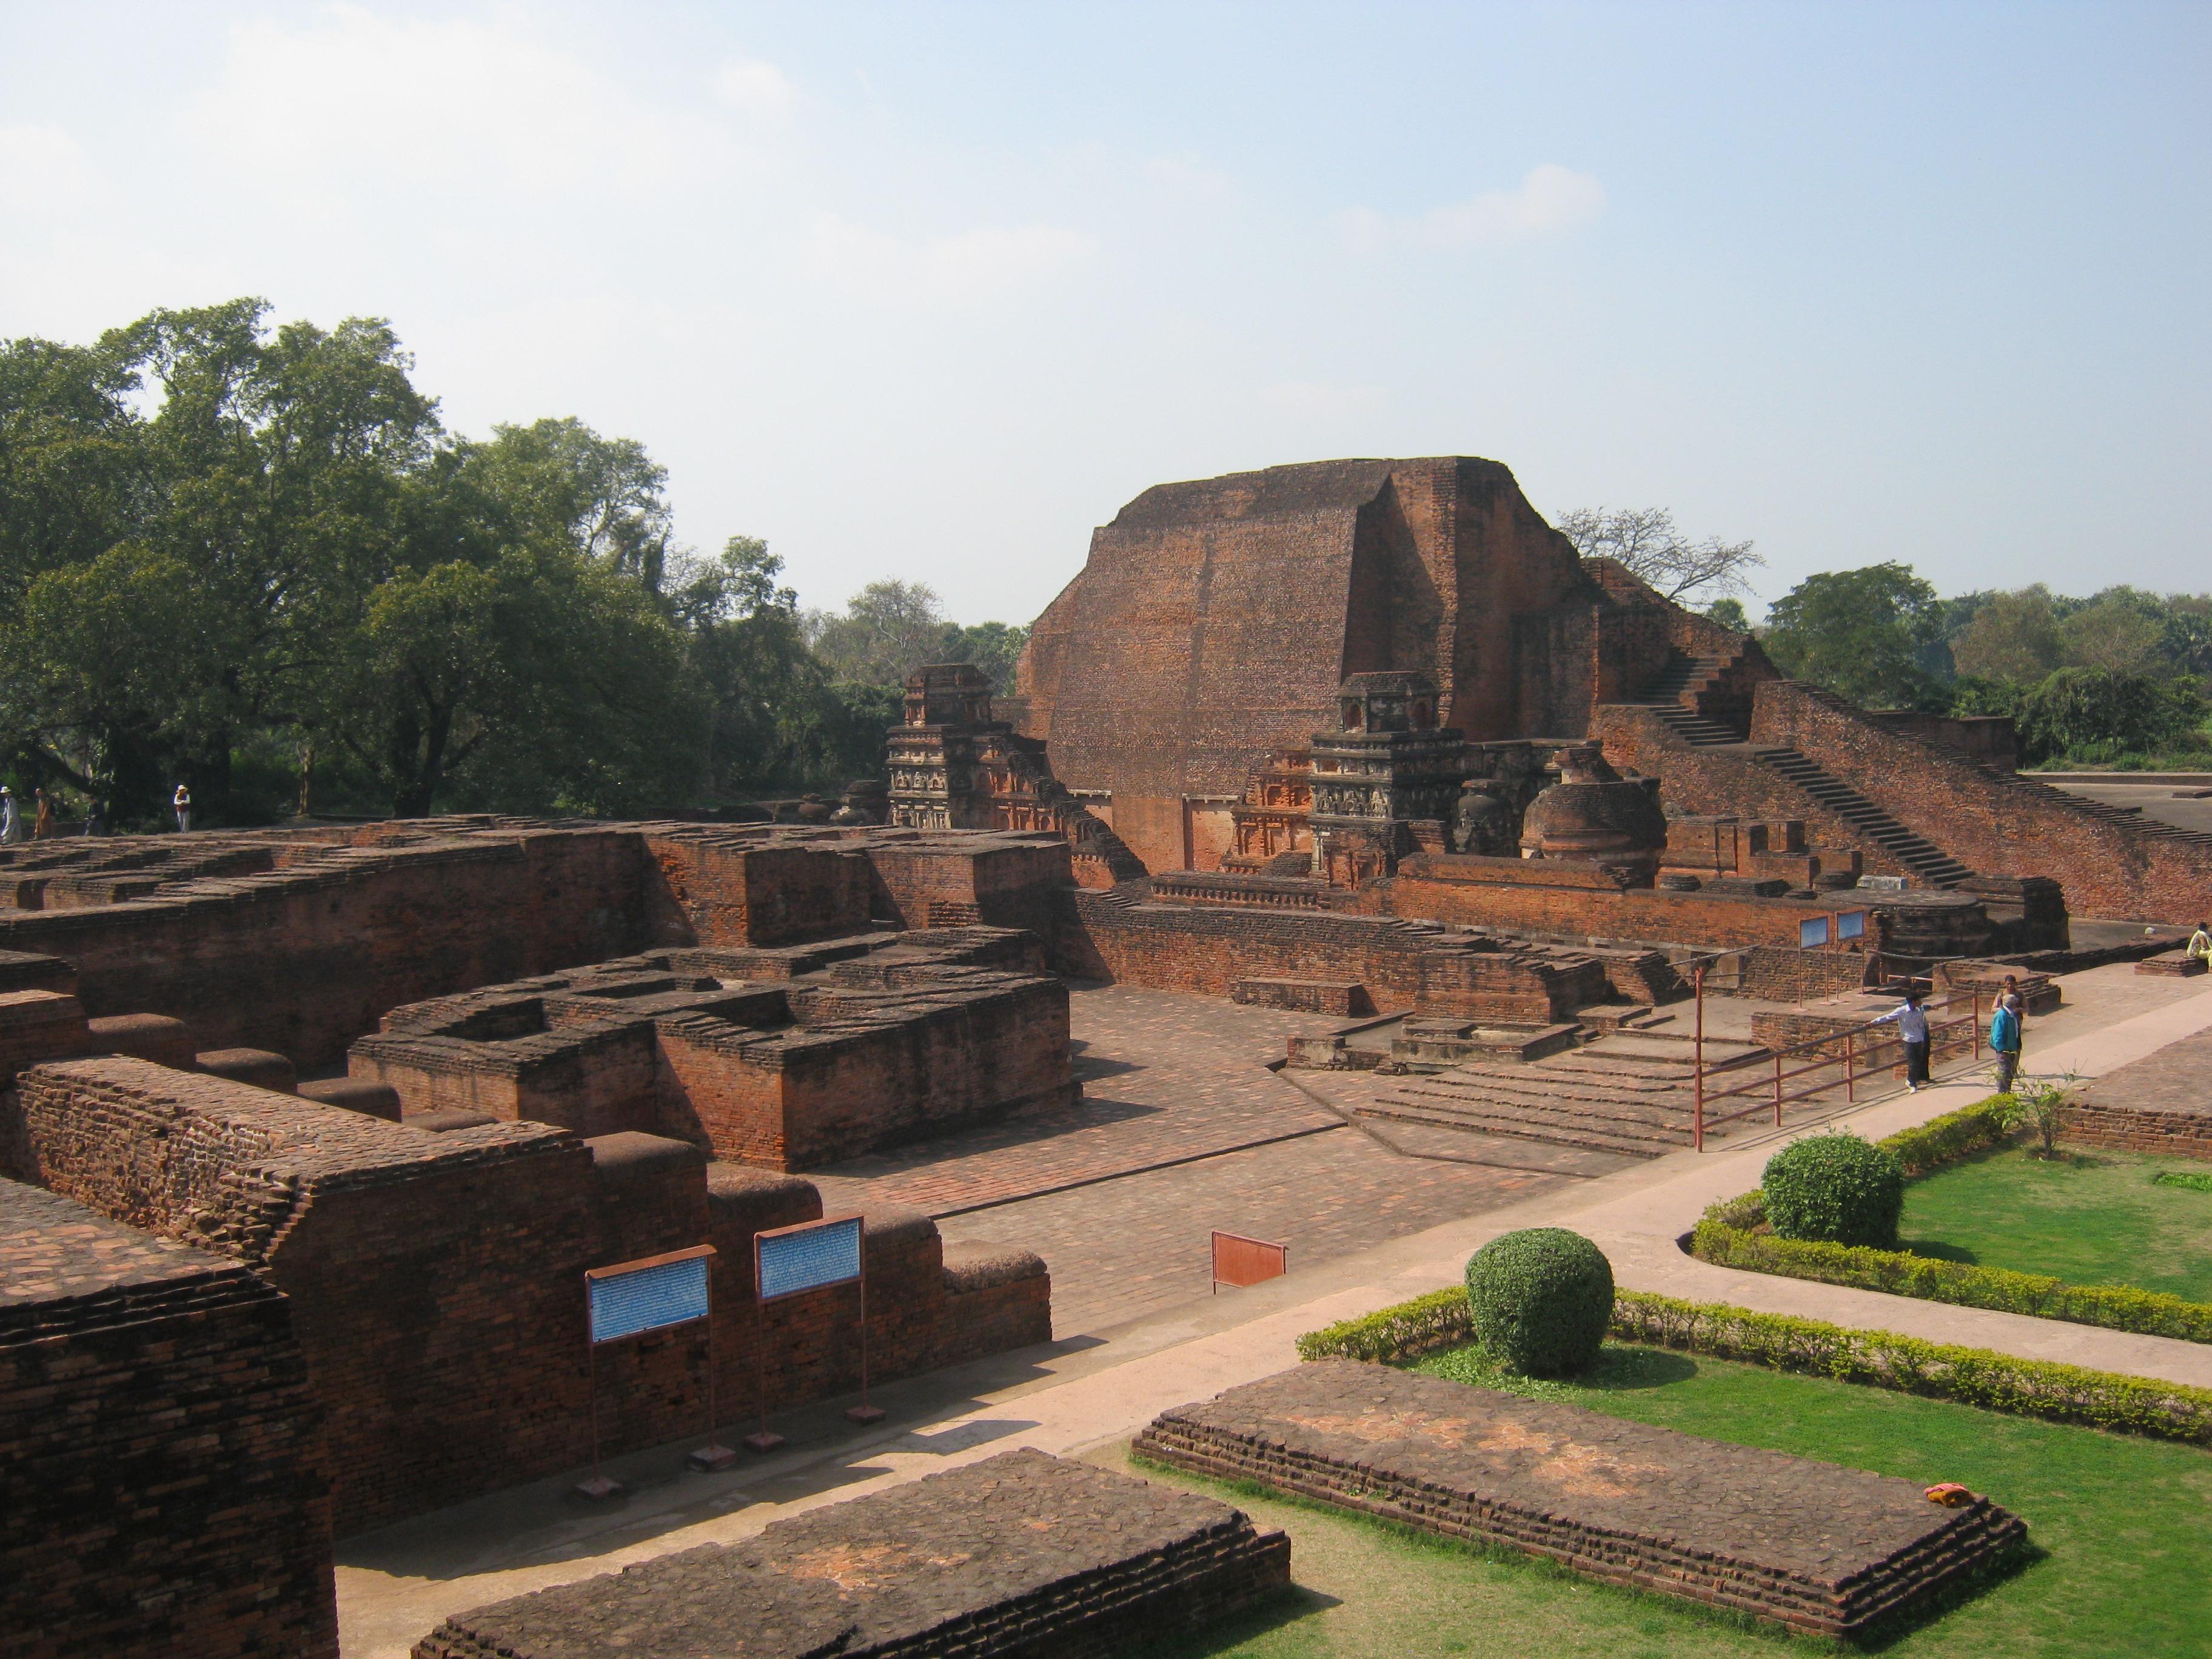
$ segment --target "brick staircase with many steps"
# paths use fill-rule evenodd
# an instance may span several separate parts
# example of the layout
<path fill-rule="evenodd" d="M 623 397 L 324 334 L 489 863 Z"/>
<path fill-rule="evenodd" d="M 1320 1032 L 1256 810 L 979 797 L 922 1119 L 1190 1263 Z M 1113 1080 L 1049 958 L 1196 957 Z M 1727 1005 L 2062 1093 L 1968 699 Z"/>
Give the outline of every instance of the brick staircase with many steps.
<path fill-rule="evenodd" d="M 1626 1031 L 1601 1037 L 1585 1046 L 1526 1063 L 1474 1062 L 1432 1074 L 1408 1076 L 1350 1109 L 1354 1116 L 1378 1125 L 1418 1126 L 1638 1159 L 1658 1157 L 1692 1144 L 1694 1046 L 1686 1036 Z M 1723 1061 L 1765 1052 L 1749 1042 L 1708 1036 L 1704 1046 L 1707 1070 Z"/>

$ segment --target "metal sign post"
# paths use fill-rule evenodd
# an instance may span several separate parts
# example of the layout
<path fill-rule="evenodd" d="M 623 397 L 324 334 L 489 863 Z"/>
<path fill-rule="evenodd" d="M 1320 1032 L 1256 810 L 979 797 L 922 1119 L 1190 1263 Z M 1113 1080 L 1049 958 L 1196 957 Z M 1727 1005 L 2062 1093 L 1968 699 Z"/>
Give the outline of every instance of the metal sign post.
<path fill-rule="evenodd" d="M 864 1425 L 881 1420 L 885 1413 L 868 1403 L 867 1324 L 864 1218 L 854 1214 L 759 1232 L 755 1235 L 757 1305 L 763 1308 L 772 1301 L 848 1283 L 858 1283 L 860 1303 L 860 1403 L 844 1413 L 850 1421 Z M 784 1443 L 784 1437 L 768 1429 L 765 1322 L 763 1319 L 757 1370 L 760 1395 L 760 1429 L 742 1442 L 749 1450 L 765 1453 Z"/>
<path fill-rule="evenodd" d="M 597 1405 L 597 1354 L 603 1346 L 654 1331 L 704 1321 L 708 1328 L 707 1384 L 708 1422 L 707 1444 L 690 1455 L 692 1467 L 703 1470 L 724 1469 L 735 1461 L 735 1452 L 716 1443 L 710 1263 L 717 1253 L 712 1246 L 703 1246 L 586 1271 L 592 1453 L 592 1476 L 574 1489 L 586 1498 L 602 1501 L 623 1489 L 602 1472 Z"/>

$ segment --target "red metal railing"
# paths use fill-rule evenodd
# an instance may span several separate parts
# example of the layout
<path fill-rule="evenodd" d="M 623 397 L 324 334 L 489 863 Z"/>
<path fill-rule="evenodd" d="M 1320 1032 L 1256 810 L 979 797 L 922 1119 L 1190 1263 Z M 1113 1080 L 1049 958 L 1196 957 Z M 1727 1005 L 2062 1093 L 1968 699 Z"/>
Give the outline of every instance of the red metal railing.
<path fill-rule="evenodd" d="M 1785 1104 L 1813 1098 L 1840 1087 L 1854 1103 L 1863 1064 L 1884 1046 L 1902 1048 L 1892 1019 L 1877 1019 L 1761 1053 L 1736 1055 L 1708 1067 L 1704 1060 L 1704 963 L 1692 970 L 1697 1001 L 1693 1036 L 1692 1147 L 1702 1152 L 1707 1129 L 1771 1110 L 1775 1126 L 1782 1126 Z M 1978 990 L 1922 1001 L 1929 1018 L 1929 1074 L 1948 1043 L 1953 1054 L 1966 1051 L 1978 1062 L 1981 1055 L 1983 993 Z M 1709 1103 L 1755 1092 L 1763 1097 L 1758 1103 L 1715 1115 L 1709 1111 Z M 1715 1091 L 1710 1080 L 1771 1067 L 1771 1073 Z M 1841 1076 L 1793 1090 L 1787 1085 L 1840 1068 Z M 1940 1011 L 1965 1006 L 1969 1011 L 1962 1016 L 1938 1019 Z M 1818 1055 L 1811 1063 L 1790 1068 L 1784 1062 L 1805 1055 Z M 1876 1060 L 1871 1070 L 1895 1066 L 1894 1057 Z M 1967 1031 L 1964 1043 L 1954 1041 L 1961 1026 Z"/>

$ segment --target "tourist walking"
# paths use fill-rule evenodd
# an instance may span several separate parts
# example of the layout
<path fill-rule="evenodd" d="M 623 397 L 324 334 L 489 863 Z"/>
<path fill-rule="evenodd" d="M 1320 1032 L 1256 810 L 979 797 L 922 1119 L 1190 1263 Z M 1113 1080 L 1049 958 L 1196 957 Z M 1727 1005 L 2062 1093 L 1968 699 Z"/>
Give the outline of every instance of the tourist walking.
<path fill-rule="evenodd" d="M 2212 929 L 2206 922 L 2200 921 L 2187 944 L 2185 955 L 2189 958 L 2212 961 Z"/>
<path fill-rule="evenodd" d="M 52 804 L 41 787 L 34 788 L 35 808 L 33 831 L 33 841 L 42 841 L 55 834 Z"/>
<path fill-rule="evenodd" d="M 2021 1059 L 2022 1025 L 2016 1005 L 2019 1000 L 2015 990 L 2000 994 L 1990 1024 L 1989 1042 L 1996 1060 L 1996 1090 L 2000 1094 L 2010 1094 Z"/>
<path fill-rule="evenodd" d="M 1907 989 L 1902 1006 L 1887 1014 L 1877 1018 L 1876 1023 L 1897 1023 L 1905 1053 L 1909 1091 L 1917 1092 L 1929 1082 L 1929 1029 L 1918 991 Z"/>
<path fill-rule="evenodd" d="M 104 804 L 95 797 L 88 805 L 82 834 L 88 838 L 104 835 Z"/>
<path fill-rule="evenodd" d="M 0 785 L 0 842 L 13 844 L 21 840 L 21 833 L 17 805 L 10 787 Z"/>
<path fill-rule="evenodd" d="M 187 786 L 180 781 L 173 796 L 173 805 L 179 833 L 186 833 L 191 830 L 191 799 Z"/>

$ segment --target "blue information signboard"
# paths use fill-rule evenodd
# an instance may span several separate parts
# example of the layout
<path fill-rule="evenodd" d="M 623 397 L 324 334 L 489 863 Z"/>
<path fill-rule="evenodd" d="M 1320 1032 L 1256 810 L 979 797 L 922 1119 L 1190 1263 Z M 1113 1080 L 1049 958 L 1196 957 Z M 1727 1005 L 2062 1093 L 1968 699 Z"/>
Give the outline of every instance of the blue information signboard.
<path fill-rule="evenodd" d="M 708 1317 L 708 1273 L 711 1250 L 673 1259 L 599 1270 L 587 1277 L 591 1342 L 595 1345 Z"/>
<path fill-rule="evenodd" d="M 862 1218 L 854 1215 L 757 1235 L 759 1300 L 763 1301 L 859 1279 L 862 1272 Z"/>
<path fill-rule="evenodd" d="M 1838 938 L 1844 941 L 1863 938 L 1866 930 L 1867 913 L 1863 911 L 1843 914 L 1838 917 Z"/>

